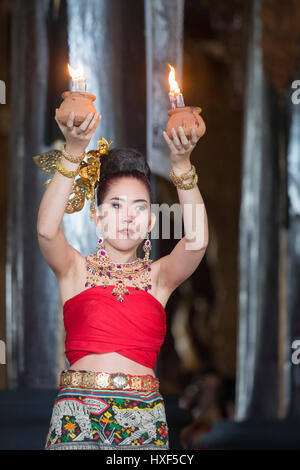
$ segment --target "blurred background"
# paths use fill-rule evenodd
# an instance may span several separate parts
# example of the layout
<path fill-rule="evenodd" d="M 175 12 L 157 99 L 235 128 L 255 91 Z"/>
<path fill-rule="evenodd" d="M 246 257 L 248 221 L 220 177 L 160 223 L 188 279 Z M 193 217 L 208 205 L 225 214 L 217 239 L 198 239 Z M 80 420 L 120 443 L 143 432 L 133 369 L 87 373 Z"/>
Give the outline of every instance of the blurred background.
<path fill-rule="evenodd" d="M 89 147 L 94 149 L 100 136 L 113 140 L 114 144 L 134 147 L 146 154 L 152 173 L 151 181 L 157 204 L 178 202 L 177 191 L 170 179 L 169 151 L 161 134 L 168 120 L 168 63 L 173 64 L 186 105 L 200 106 L 207 130 L 191 156 L 199 177 L 198 185 L 208 212 L 210 241 L 203 260 L 193 275 L 172 294 L 167 305 L 167 335 L 155 368 L 165 400 L 170 432 L 170 449 L 300 448 L 300 377 L 297 352 L 300 329 L 299 311 L 300 301 L 300 112 L 297 90 L 300 86 L 300 3 L 296 0 L 139 0 L 1 0 L 0 7 L 0 79 L 3 83 L 0 110 L 1 174 L 0 199 L 0 338 L 2 347 L 0 370 L 0 448 L 42 448 L 61 370 L 66 366 L 63 323 L 55 276 L 42 258 L 36 234 L 37 215 L 47 175 L 41 173 L 32 160 L 33 155 L 62 146 L 63 137 L 54 119 L 55 109 L 62 101 L 61 94 L 71 86 L 66 66 L 82 63 L 87 80 L 87 91 L 96 95 L 95 107 L 103 116 Z M 89 209 L 89 204 L 80 213 L 64 215 L 63 228 L 69 243 L 86 255 L 96 250 L 97 238 L 93 225 L 87 224 Z M 152 239 L 151 258 L 156 259 L 170 252 L 179 239 Z M 22 426 L 22 439 L 15 432 Z"/>

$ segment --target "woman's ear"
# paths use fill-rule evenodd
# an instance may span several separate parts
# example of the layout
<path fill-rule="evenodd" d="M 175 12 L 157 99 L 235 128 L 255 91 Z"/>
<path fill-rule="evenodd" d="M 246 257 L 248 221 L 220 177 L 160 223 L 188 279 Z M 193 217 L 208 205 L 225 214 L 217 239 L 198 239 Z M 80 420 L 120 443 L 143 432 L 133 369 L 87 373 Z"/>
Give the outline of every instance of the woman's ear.
<path fill-rule="evenodd" d="M 97 227 L 97 225 L 98 216 L 97 209 L 95 209 L 93 217 L 94 222 Z"/>
<path fill-rule="evenodd" d="M 93 218 L 94 218 L 95 225 L 97 226 L 99 222 L 100 216 L 100 211 L 98 207 L 96 208 L 95 209 L 94 214 Z"/>

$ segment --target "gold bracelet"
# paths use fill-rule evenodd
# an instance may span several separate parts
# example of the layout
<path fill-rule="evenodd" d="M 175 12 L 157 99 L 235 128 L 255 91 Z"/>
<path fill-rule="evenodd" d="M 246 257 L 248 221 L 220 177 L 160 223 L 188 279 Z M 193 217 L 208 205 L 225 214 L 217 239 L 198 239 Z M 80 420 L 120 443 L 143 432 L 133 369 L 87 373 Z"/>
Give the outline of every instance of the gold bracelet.
<path fill-rule="evenodd" d="M 56 161 L 56 167 L 59 172 L 64 176 L 68 177 L 69 178 L 73 178 L 77 176 L 80 173 L 81 167 L 74 171 L 70 171 L 62 167 L 60 160 L 60 158 L 59 157 Z"/>
<path fill-rule="evenodd" d="M 175 186 L 179 188 L 180 189 L 187 190 L 191 189 L 196 186 L 198 181 L 198 177 L 197 172 L 194 176 L 193 181 L 191 183 L 187 183 L 185 184 L 181 182 L 176 183 Z"/>
<path fill-rule="evenodd" d="M 178 176 L 176 176 L 173 169 L 170 171 L 170 175 L 174 184 L 183 182 L 183 180 L 191 177 L 195 175 L 196 171 L 195 167 L 193 164 L 191 168 L 189 171 Z"/>
<path fill-rule="evenodd" d="M 63 156 L 68 160 L 73 163 L 79 163 L 85 158 L 86 154 L 85 150 L 82 155 L 78 156 L 73 156 L 68 153 L 67 153 L 65 149 L 66 143 L 65 143 L 61 151 Z"/>

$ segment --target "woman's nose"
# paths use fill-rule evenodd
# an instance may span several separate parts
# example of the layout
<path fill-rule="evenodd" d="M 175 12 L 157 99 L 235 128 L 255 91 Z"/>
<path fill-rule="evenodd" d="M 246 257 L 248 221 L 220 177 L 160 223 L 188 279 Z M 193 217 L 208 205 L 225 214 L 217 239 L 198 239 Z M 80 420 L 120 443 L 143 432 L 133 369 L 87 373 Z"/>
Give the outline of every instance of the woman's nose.
<path fill-rule="evenodd" d="M 135 216 L 135 215 L 134 211 L 129 208 L 126 210 L 125 211 L 125 220 L 127 220 L 129 222 L 133 220 L 134 220 Z"/>

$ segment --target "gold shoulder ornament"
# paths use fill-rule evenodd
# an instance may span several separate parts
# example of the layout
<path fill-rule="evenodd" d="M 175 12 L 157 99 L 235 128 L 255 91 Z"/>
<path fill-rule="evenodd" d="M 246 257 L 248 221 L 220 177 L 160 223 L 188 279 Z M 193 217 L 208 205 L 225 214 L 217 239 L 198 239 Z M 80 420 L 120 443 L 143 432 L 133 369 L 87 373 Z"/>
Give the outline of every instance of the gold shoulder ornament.
<path fill-rule="evenodd" d="M 69 213 L 69 214 L 80 211 L 84 207 L 85 199 L 90 199 L 90 218 L 92 221 L 95 210 L 95 185 L 100 178 L 101 156 L 103 155 L 107 155 L 112 141 L 108 142 L 103 136 L 97 142 L 97 150 L 91 150 L 87 152 L 87 161 L 81 161 L 79 166 L 80 170 L 77 179 L 74 181 L 71 193 L 64 212 Z M 32 157 L 34 161 L 41 171 L 48 174 L 54 174 L 57 169 L 56 163 L 63 154 L 60 150 L 52 150 Z M 50 178 L 43 183 L 46 187 L 49 184 L 52 178 Z"/>

